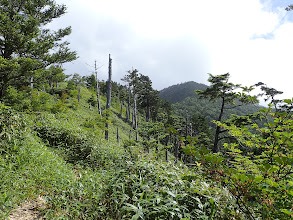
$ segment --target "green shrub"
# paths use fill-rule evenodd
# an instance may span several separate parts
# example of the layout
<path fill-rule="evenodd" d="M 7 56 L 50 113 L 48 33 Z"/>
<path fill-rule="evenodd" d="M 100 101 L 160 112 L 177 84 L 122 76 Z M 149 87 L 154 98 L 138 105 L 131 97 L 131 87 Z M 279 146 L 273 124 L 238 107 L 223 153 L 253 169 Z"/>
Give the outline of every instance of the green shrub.
<path fill-rule="evenodd" d="M 32 93 L 32 102 L 31 100 L 32 110 L 35 111 L 48 111 L 53 103 L 53 101 L 52 96 L 44 92 L 40 91 L 35 91 L 35 89 Z"/>
<path fill-rule="evenodd" d="M 58 100 L 58 102 L 52 106 L 51 111 L 53 113 L 66 113 L 68 110 L 67 106 L 65 102 L 61 100 Z"/>
<path fill-rule="evenodd" d="M 40 141 L 40 140 L 30 133 L 30 129 L 27 125 L 25 116 L 18 113 L 0 103 L 0 134 L 1 138 L 0 145 L 0 218 L 2 219 L 7 217 L 11 209 L 26 199 L 32 199 L 41 194 L 48 195 L 57 191 L 64 189 L 73 178 L 71 168 L 65 165 L 64 161 L 45 147 Z"/>
<path fill-rule="evenodd" d="M 13 108 L 21 111 L 26 109 L 30 110 L 31 108 L 31 103 L 30 92 L 31 92 L 30 88 L 23 88 L 22 90 L 18 90 L 15 88 L 11 86 L 9 86 L 6 90 L 6 94 L 4 98 L 4 102 L 5 104 L 10 106 L 13 107 Z"/>

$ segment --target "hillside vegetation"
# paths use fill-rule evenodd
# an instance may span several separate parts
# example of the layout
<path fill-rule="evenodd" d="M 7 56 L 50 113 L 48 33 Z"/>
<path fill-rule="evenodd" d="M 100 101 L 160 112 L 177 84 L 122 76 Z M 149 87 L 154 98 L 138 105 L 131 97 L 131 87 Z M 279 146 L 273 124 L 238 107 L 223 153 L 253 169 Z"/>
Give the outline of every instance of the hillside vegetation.
<path fill-rule="evenodd" d="M 152 87 L 152 79 L 135 69 L 129 70 L 122 79 L 123 85 L 112 81 L 112 60 L 109 54 L 109 76 L 107 82 L 97 79 L 97 67 L 94 74 L 87 76 L 65 74 L 61 64 L 77 59 L 77 53 L 70 50 L 69 43 L 63 39 L 71 33 L 70 27 L 53 31 L 46 28 L 48 23 L 66 13 L 66 7 L 50 0 L 14 1 L 0 0 L 0 187 L 0 219 L 133 219 L 266 219 L 293 219 L 293 99 L 278 99 L 280 92 L 260 82 L 248 87 L 230 82 L 230 74 L 215 75 L 209 74 L 209 87 L 192 82 L 174 86 L 162 91 L 174 104 L 160 98 L 159 92 Z M 258 108 L 258 96 L 264 97 L 269 103 L 268 108 Z M 251 95 L 256 88 L 260 88 L 260 95 Z"/>
<path fill-rule="evenodd" d="M 266 208 L 271 209 L 273 203 L 281 207 L 290 207 L 292 199 L 291 164 L 292 156 L 280 153 L 288 150 L 284 145 L 276 157 L 271 157 L 269 139 L 258 139 L 264 143 L 255 146 L 252 138 L 249 143 L 250 135 L 249 131 L 233 125 L 225 124 L 220 125 L 230 130 L 233 137 L 238 137 L 247 147 L 239 146 L 241 150 L 237 150 L 235 143 L 231 142 L 231 148 L 225 143 L 223 153 L 212 154 L 204 139 L 181 136 L 178 123 L 182 119 L 171 116 L 175 122 L 173 128 L 168 125 L 164 128 L 159 122 L 143 122 L 145 118 L 141 116 L 138 140 L 135 141 L 135 131 L 131 126 L 131 120 L 127 120 L 127 107 L 123 105 L 122 112 L 119 97 L 114 97 L 110 112 L 102 111 L 109 116 L 110 125 L 109 140 L 104 139 L 105 125 L 105 115 L 99 115 L 98 106 L 88 106 L 96 92 L 82 86 L 80 96 L 80 104 L 78 104 L 77 93 L 78 86 L 73 86 L 70 81 L 62 83 L 49 94 L 36 89 L 21 91 L 11 90 L 9 102 L 13 108 L 1 104 L 1 210 L 1 218 L 13 216 L 13 209 L 41 196 L 45 204 L 38 211 L 38 215 L 48 219 L 206 219 L 210 218 L 221 219 L 246 219 L 250 214 L 256 216 L 275 215 L 285 219 L 292 214 L 288 209 L 272 209 L 268 214 Z M 275 133 L 274 123 L 270 123 L 273 134 L 279 139 L 278 146 L 292 143 L 287 141 L 290 133 Z M 280 165 L 271 165 L 265 162 L 266 153 Z M 283 119 L 282 124 L 290 127 L 292 119 Z M 252 204 L 262 204 L 263 208 L 247 206 L 248 202 Z M 279 117 L 267 109 L 262 112 L 275 117 Z M 106 102 L 105 97 L 101 95 L 101 105 L 105 106 Z M 264 194 L 267 199 L 259 201 L 257 196 Z M 271 132 L 268 128 L 262 128 L 261 134 Z M 249 166 L 254 173 L 248 175 L 246 171 Z M 275 121 L 276 126 L 281 126 L 279 121 Z M 166 136 L 173 140 L 166 141 Z M 227 164 L 222 162 L 228 158 Z M 18 102 L 20 96 L 23 102 Z M 230 167 L 230 160 L 234 168 Z M 174 137 L 171 133 L 178 134 Z M 279 194 L 280 189 L 284 194 Z"/>
<path fill-rule="evenodd" d="M 34 104 L 38 111 L 28 109 L 23 113 L 1 104 L 1 196 L 1 218 L 7 217 L 13 208 L 39 196 L 43 197 L 46 205 L 40 211 L 39 215 L 49 219 L 127 219 L 131 218 L 162 219 L 200 218 L 211 216 L 225 216 L 224 210 L 228 208 L 233 212 L 234 199 L 230 197 L 228 192 L 217 187 L 208 180 L 201 176 L 199 167 L 192 170 L 180 163 L 174 165 L 174 159 L 164 163 L 162 151 L 156 153 L 153 148 L 148 155 L 139 142 L 130 141 L 128 131 L 132 129 L 123 116 L 119 117 L 120 106 L 116 103 L 117 108 L 111 108 L 111 118 L 110 141 L 104 139 L 104 120 L 99 116 L 97 107 L 89 108 L 86 100 L 90 98 L 93 93 L 82 86 L 81 105 L 74 106 L 76 98 L 69 96 L 64 100 L 65 93 L 59 98 L 47 94 L 47 103 L 40 99 Z M 120 139 L 117 143 L 117 126 L 121 132 L 119 134 Z M 28 97 L 33 98 L 34 92 L 33 89 Z M 44 92 L 39 92 L 39 96 L 45 96 Z M 231 200 L 228 206 L 225 201 Z M 28 98 L 25 103 L 28 104 Z"/>

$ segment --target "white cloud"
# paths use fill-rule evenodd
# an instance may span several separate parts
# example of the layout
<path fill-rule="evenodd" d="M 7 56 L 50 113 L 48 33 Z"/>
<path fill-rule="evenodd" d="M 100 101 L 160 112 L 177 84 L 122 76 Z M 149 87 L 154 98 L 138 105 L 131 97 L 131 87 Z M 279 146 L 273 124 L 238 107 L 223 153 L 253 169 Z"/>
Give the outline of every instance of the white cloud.
<path fill-rule="evenodd" d="M 108 53 L 113 55 L 113 71 L 114 79 L 118 80 L 132 67 L 137 68 L 144 74 L 149 75 L 157 89 L 173 84 L 193 80 L 206 84 L 207 73 L 218 74 L 230 72 L 234 82 L 249 85 L 262 81 L 273 87 L 285 91 L 289 97 L 292 91 L 289 79 L 292 74 L 290 61 L 291 57 L 293 33 L 293 24 L 283 7 L 275 7 L 272 0 L 220 0 L 126 0 L 122 1 L 116 0 L 58 0 L 68 5 L 68 14 L 62 17 L 59 22 L 53 24 L 54 27 L 72 25 L 73 33 L 69 39 L 72 43 L 72 48 L 79 52 L 80 59 L 75 64 L 81 69 L 85 62 L 92 62 L 96 59 L 105 66 L 101 70 L 106 78 Z M 67 65 L 71 72 L 76 67 Z"/>

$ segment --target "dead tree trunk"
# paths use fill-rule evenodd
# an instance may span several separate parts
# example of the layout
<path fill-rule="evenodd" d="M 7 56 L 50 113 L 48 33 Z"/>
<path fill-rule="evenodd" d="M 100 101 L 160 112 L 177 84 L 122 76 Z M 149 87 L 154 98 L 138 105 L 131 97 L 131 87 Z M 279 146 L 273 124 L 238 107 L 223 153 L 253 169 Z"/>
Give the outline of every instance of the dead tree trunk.
<path fill-rule="evenodd" d="M 133 113 L 134 119 L 133 118 L 134 124 L 134 129 L 136 133 L 136 141 L 138 141 L 138 133 L 137 129 L 138 125 L 137 116 L 137 104 L 136 100 L 137 98 L 137 94 L 134 94 L 134 107 L 133 111 L 134 109 Z"/>
<path fill-rule="evenodd" d="M 185 133 L 185 140 L 187 138 L 188 134 L 188 120 L 189 114 L 188 116 L 188 112 L 186 109 L 186 116 L 185 121 L 186 119 L 185 124 L 186 122 Z"/>
<path fill-rule="evenodd" d="M 133 107 L 131 117 L 132 115 L 131 120 L 131 126 L 133 130 L 135 126 L 134 125 L 134 117 L 135 119 L 134 115 L 134 111 L 135 113 L 134 108 L 135 108 L 134 105 L 133 103 Z"/>
<path fill-rule="evenodd" d="M 168 151 L 167 147 L 169 143 L 170 135 L 168 135 L 167 137 L 166 135 L 165 141 L 166 139 L 165 146 L 166 146 L 165 153 L 165 159 L 167 163 L 168 161 Z"/>
<path fill-rule="evenodd" d="M 32 90 L 33 88 L 33 77 L 31 77 L 30 80 L 30 86 Z"/>
<path fill-rule="evenodd" d="M 78 98 L 77 96 L 78 100 L 78 102 L 80 106 L 80 102 L 81 88 L 81 83 L 80 81 L 78 92 Z"/>
<path fill-rule="evenodd" d="M 178 160 L 178 148 L 179 142 L 177 137 L 175 140 L 174 146 L 175 150 L 174 148 L 175 152 L 175 164 L 177 164 Z"/>
<path fill-rule="evenodd" d="M 96 83 L 96 87 L 97 93 L 96 91 L 98 106 L 98 110 L 100 115 L 102 115 L 101 111 L 100 98 L 100 92 L 99 85 L 98 76 L 96 62 L 95 60 L 95 69 Z"/>
<path fill-rule="evenodd" d="M 111 110 L 110 109 L 111 101 L 111 95 L 112 83 L 111 85 L 112 79 L 112 60 L 110 56 L 110 53 L 109 55 L 109 75 L 107 83 L 107 103 L 106 107 L 107 111 Z M 108 116 L 108 111 L 107 113 L 106 118 L 106 122 L 105 139 L 108 140 L 109 138 L 109 127 Z"/>
<path fill-rule="evenodd" d="M 119 127 L 117 127 L 117 139 L 118 145 L 120 142 L 119 129 Z"/>
<path fill-rule="evenodd" d="M 150 106 L 148 102 L 146 109 L 146 122 L 149 122 L 151 118 L 150 117 L 151 113 L 150 110 Z"/>
<path fill-rule="evenodd" d="M 130 85 L 128 89 L 129 91 L 128 104 L 128 117 L 127 117 L 130 122 L 130 116 L 131 112 L 130 114 L 131 99 L 131 92 Z"/>

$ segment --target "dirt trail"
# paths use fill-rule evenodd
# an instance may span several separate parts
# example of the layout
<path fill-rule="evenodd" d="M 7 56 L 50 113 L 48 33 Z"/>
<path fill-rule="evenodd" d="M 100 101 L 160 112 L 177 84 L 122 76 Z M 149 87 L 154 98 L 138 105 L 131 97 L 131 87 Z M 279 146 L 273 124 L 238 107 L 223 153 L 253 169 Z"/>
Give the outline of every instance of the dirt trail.
<path fill-rule="evenodd" d="M 26 201 L 19 207 L 18 207 L 12 211 L 11 212 L 8 217 L 9 220 L 40 220 L 44 219 L 41 215 L 40 211 L 38 210 L 45 208 L 45 200 L 41 197 L 39 197 L 34 200 L 30 201 Z"/>

